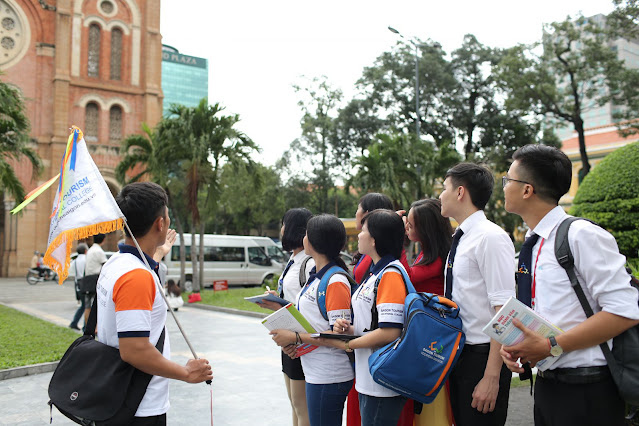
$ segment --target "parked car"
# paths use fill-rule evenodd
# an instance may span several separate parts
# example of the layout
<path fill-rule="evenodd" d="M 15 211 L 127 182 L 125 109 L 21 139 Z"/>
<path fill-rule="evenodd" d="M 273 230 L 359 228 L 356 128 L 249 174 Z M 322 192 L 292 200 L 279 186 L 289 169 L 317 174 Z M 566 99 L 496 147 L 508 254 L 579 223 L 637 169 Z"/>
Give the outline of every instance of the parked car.
<path fill-rule="evenodd" d="M 204 234 L 204 267 L 203 280 L 204 286 L 212 286 L 215 280 L 226 280 L 229 286 L 250 285 L 259 285 L 280 274 L 283 270 L 288 258 L 276 245 L 270 238 L 264 237 Z M 172 279 L 177 282 L 180 278 L 180 242 L 179 235 L 171 251 L 165 256 L 164 261 L 168 268 L 167 279 Z M 188 291 L 192 291 L 191 234 L 184 234 L 186 261 L 186 279 L 182 287 Z M 199 244 L 199 236 L 196 234 L 196 244 Z"/>

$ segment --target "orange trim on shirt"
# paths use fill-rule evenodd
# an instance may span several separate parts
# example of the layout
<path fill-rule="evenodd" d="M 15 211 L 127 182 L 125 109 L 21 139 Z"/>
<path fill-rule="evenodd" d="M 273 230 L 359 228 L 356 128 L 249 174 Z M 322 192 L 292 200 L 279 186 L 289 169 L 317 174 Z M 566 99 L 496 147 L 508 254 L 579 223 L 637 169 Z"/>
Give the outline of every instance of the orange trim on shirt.
<path fill-rule="evenodd" d="M 115 311 L 140 310 L 146 310 L 151 311 L 153 307 L 155 296 L 155 282 L 150 272 L 144 269 L 134 269 L 121 276 L 116 282 L 113 289 L 113 300 L 115 304 Z"/>
<path fill-rule="evenodd" d="M 377 297 L 377 305 L 386 303 L 397 304 L 403 304 L 407 295 L 406 287 L 403 281 L 403 276 L 399 273 L 391 270 L 384 273 L 379 283 Z"/>
<path fill-rule="evenodd" d="M 327 312 L 338 310 L 350 309 L 351 301 L 351 293 L 349 285 L 341 281 L 336 281 L 328 285 L 326 297 L 326 308 Z"/>

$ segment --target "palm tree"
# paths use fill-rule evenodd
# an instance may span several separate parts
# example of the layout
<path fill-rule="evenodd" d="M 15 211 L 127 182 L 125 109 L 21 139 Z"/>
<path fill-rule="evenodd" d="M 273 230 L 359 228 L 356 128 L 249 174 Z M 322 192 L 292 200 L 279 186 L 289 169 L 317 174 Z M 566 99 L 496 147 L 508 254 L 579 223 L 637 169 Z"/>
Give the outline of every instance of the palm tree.
<path fill-rule="evenodd" d="M 168 142 L 162 136 L 163 121 L 158 124 L 158 130 L 153 131 L 146 123 L 142 123 L 143 134 L 136 134 L 128 136 L 122 141 L 121 150 L 123 154 L 122 159 L 115 169 L 117 180 L 122 184 L 150 179 L 164 188 L 167 193 L 169 202 L 169 208 L 173 214 L 173 218 L 180 238 L 180 283 L 186 287 L 186 277 L 185 270 L 186 260 L 184 238 L 184 231 L 179 212 L 172 199 L 171 182 L 172 169 L 176 166 L 170 161 L 170 157 L 164 157 L 158 154 L 161 150 L 161 145 Z M 133 173 L 131 177 L 127 180 L 127 173 Z"/>
<path fill-rule="evenodd" d="M 35 150 L 28 146 L 30 125 L 27 117 L 24 112 L 25 108 L 22 97 L 19 90 L 8 84 L 0 81 L 0 200 L 4 202 L 6 195 L 16 200 L 22 200 L 25 196 L 25 190 L 13 168 L 25 158 L 31 165 L 33 177 L 38 176 L 42 168 L 42 163 Z M 5 222 L 3 218 L 0 222 L 0 236 L 4 235 Z M 4 253 L 4 236 L 0 243 L 0 253 Z M 0 255 L 0 270 L 3 270 L 2 257 Z M 3 202 L 2 217 L 5 218 Z"/>
<path fill-rule="evenodd" d="M 259 150 L 253 141 L 234 127 L 239 121 L 239 115 L 221 115 L 223 109 L 219 104 L 209 105 L 207 98 L 203 98 L 196 107 L 186 107 L 182 105 L 174 105 L 169 109 L 170 117 L 164 121 L 163 131 L 168 141 L 174 141 L 163 145 L 162 156 L 181 163 L 186 181 L 186 203 L 191 215 L 193 276 L 194 290 L 199 292 L 204 267 L 203 248 L 204 221 L 202 221 L 200 212 L 202 208 L 212 211 L 218 198 L 219 192 L 220 169 L 223 164 L 240 162 L 251 163 L 250 154 Z M 199 248 L 196 252 L 195 233 L 200 233 Z M 199 252 L 199 271 L 195 261 Z"/>

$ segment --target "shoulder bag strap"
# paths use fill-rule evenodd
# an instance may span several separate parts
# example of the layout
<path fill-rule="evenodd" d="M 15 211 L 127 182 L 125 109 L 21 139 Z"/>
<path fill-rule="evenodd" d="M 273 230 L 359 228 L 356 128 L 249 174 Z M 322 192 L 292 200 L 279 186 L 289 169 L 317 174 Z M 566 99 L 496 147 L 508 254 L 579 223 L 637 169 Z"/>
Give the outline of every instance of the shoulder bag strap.
<path fill-rule="evenodd" d="M 311 258 L 311 256 L 307 256 L 302 262 L 299 274 L 299 279 L 300 287 L 302 287 L 306 284 L 307 280 L 306 270 L 307 264 Z"/>
<path fill-rule="evenodd" d="M 558 262 L 566 271 L 572 286 L 584 311 L 587 318 L 591 317 L 594 313 L 586 297 L 582 287 L 577 278 L 574 267 L 574 258 L 569 245 L 568 232 L 571 225 L 575 220 L 587 220 L 596 225 L 596 223 L 584 218 L 573 217 L 569 217 L 560 224 L 556 234 L 555 245 L 555 254 Z M 608 342 L 604 342 L 599 345 L 602 351 L 610 369 L 618 369 L 617 363 L 607 343 Z"/>

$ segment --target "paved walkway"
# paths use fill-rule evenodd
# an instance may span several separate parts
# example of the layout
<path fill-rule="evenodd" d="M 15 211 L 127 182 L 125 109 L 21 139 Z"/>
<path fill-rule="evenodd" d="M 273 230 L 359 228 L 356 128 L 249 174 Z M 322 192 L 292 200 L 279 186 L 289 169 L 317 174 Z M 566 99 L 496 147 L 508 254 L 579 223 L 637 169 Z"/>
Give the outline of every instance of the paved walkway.
<path fill-rule="evenodd" d="M 215 378 L 213 382 L 213 417 L 215 425 L 263 425 L 283 426 L 291 424 L 289 405 L 280 369 L 279 352 L 260 323 L 260 319 L 198 309 L 186 306 L 177 312 L 177 316 L 199 355 L 211 361 Z M 69 281 L 62 286 L 49 282 L 29 286 L 24 279 L 0 279 L 0 302 L 62 326 L 67 326 L 77 307 L 72 285 Z M 49 424 L 47 387 L 52 373 L 35 375 L 0 381 L 0 425 L 42 425 Z M 210 425 L 210 388 L 205 384 L 193 385 L 171 380 L 170 391 L 171 408 L 168 414 L 169 425 Z M 532 398 L 525 387 L 511 391 L 508 426 L 532 426 Z M 172 359 L 183 364 L 191 355 L 172 318 L 168 318 L 167 323 L 172 352 Z M 53 415 L 54 425 L 74 425 L 54 409 Z"/>

